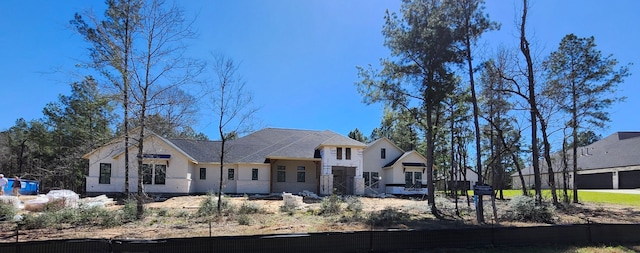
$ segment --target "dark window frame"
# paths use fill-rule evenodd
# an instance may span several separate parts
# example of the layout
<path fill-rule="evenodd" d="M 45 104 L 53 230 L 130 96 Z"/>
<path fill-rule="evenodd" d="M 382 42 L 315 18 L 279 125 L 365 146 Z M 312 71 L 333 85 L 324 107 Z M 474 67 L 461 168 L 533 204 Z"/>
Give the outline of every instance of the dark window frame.
<path fill-rule="evenodd" d="M 371 186 L 370 181 L 370 172 L 363 172 L 363 175 L 365 187 L 369 187 Z"/>
<path fill-rule="evenodd" d="M 259 170 L 256 168 L 252 168 L 252 180 L 259 180 Z"/>
<path fill-rule="evenodd" d="M 341 147 L 337 147 L 336 155 L 336 159 L 338 160 L 342 160 L 342 149 Z"/>
<path fill-rule="evenodd" d="M 228 175 L 227 179 L 231 181 L 235 180 L 235 169 L 233 168 L 228 168 Z"/>
<path fill-rule="evenodd" d="M 345 160 L 351 160 L 351 148 L 347 147 L 346 149 L 345 147 Z"/>
<path fill-rule="evenodd" d="M 304 166 L 298 166 L 297 169 L 297 182 L 301 182 L 302 183 L 306 182 L 306 167 Z"/>
<path fill-rule="evenodd" d="M 200 168 L 199 173 L 199 179 L 202 180 L 206 180 L 206 168 Z"/>
<path fill-rule="evenodd" d="M 279 165 L 277 168 L 277 182 L 286 182 L 286 166 Z"/>
<path fill-rule="evenodd" d="M 164 164 L 156 164 L 154 168 L 154 173 L 153 171 L 154 176 L 154 180 L 153 180 L 155 185 L 165 185 L 166 183 L 166 170 L 167 166 Z"/>
<path fill-rule="evenodd" d="M 111 163 L 100 163 L 99 172 L 99 184 L 110 184 L 111 172 Z"/>
<path fill-rule="evenodd" d="M 142 167 L 143 184 L 150 185 L 153 183 L 153 167 L 149 164 L 143 164 Z"/>
<path fill-rule="evenodd" d="M 386 159 L 386 150 L 385 148 L 381 148 L 381 159 Z"/>

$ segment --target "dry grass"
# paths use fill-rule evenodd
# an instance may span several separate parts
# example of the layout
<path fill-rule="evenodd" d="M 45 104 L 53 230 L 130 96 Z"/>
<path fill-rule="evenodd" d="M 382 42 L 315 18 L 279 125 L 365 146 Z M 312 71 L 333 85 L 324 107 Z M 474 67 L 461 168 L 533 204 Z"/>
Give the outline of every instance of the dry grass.
<path fill-rule="evenodd" d="M 413 229 L 428 228 L 433 229 L 466 226 L 477 226 L 472 202 L 471 209 L 467 207 L 466 198 L 459 198 L 460 216 L 455 215 L 455 206 L 451 198 L 439 196 L 436 201 L 438 207 L 444 214 L 447 220 L 437 220 L 430 212 L 427 202 L 419 199 L 382 198 L 359 198 L 362 202 L 362 217 L 355 218 L 353 212 L 347 211 L 331 216 L 318 215 L 321 203 L 309 203 L 291 213 L 280 212 L 281 200 L 248 200 L 243 197 L 229 198 L 230 203 L 237 208 L 243 203 L 249 203 L 260 208 L 262 212 L 241 217 L 233 212 L 226 215 L 208 218 L 196 216 L 199 204 L 207 196 L 186 196 L 171 198 L 165 201 L 146 204 L 151 213 L 144 219 L 112 228 L 80 227 L 69 227 L 65 229 L 41 229 L 20 231 L 20 241 L 79 238 L 132 239 L 153 239 L 164 238 L 241 235 L 360 231 L 372 229 L 368 216 L 381 210 L 391 208 L 406 215 L 407 219 L 373 229 L 395 228 L 400 229 Z M 579 204 L 566 209 L 557 209 L 556 214 L 556 223 L 569 224 L 592 222 L 601 223 L 640 223 L 640 208 L 633 206 L 594 204 Z M 13 224 L 0 224 L 0 242 L 15 241 L 15 237 L 10 237 L 15 233 Z M 485 218 L 489 225 L 496 222 L 493 216 L 490 201 L 485 201 Z M 528 226 L 541 224 L 509 222 L 498 220 L 502 226 Z M 507 201 L 497 201 L 499 218 L 506 211 Z M 240 219 L 247 225 L 241 225 Z M 122 206 L 110 207 L 116 209 Z"/>

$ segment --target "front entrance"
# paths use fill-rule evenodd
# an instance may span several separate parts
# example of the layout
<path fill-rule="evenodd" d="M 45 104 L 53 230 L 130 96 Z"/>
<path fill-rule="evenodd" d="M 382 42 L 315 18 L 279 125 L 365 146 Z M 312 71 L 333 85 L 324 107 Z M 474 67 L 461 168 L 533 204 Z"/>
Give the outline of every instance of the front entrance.
<path fill-rule="evenodd" d="M 354 195 L 354 180 L 356 169 L 355 167 L 346 167 L 335 166 L 332 167 L 333 181 L 333 193 L 340 195 Z"/>

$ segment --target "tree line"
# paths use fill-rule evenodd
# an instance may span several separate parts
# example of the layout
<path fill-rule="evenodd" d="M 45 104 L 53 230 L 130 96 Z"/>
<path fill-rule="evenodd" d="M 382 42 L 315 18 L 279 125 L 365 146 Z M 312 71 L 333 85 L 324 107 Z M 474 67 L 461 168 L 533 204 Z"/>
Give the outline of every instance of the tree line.
<path fill-rule="evenodd" d="M 605 55 L 597 48 L 594 37 L 578 37 L 573 34 L 566 35 L 555 50 L 545 57 L 537 57 L 531 53 L 534 47 L 528 36 L 528 0 L 523 0 L 518 25 L 519 43 L 511 48 L 498 48 L 495 54 L 479 57 L 476 44 L 483 33 L 502 28 L 484 12 L 484 0 L 403 0 L 399 13 L 387 11 L 382 32 L 385 38 L 384 44 L 392 53 L 380 61 L 378 65 L 358 66 L 359 81 L 355 83 L 366 104 L 384 103 L 385 109 L 381 125 L 373 130 L 368 139 L 356 128 L 348 136 L 365 142 L 386 136 L 405 150 L 419 150 L 427 158 L 428 198 L 433 214 L 439 214 L 434 201 L 434 181 L 449 182 L 464 181 L 467 169 L 479 174 L 478 183 L 489 183 L 502 198 L 501 190 L 511 188 L 510 174 L 518 172 L 524 195 L 530 194 L 521 171 L 527 166 L 531 166 L 534 173 L 534 196 L 537 204 L 541 204 L 542 174 L 548 173 L 553 203 L 559 205 L 552 163 L 555 154 L 562 153 L 563 199 L 568 204 L 568 173 L 572 173 L 575 180 L 577 167 L 577 147 L 597 140 L 594 130 L 604 127 L 609 120 L 608 107 L 625 99 L 616 93 L 617 87 L 629 75 L 628 66 L 619 64 L 612 55 Z M 481 197 L 478 204 L 478 222 L 484 222 Z M 553 146 L 553 138 L 559 138 L 562 145 Z M 577 192 L 574 186 L 573 201 L 577 203 Z"/>
<path fill-rule="evenodd" d="M 405 150 L 417 150 L 427 158 L 428 197 L 432 212 L 438 214 L 434 199 L 435 181 L 465 181 L 468 169 L 479 174 L 479 183 L 489 183 L 497 190 L 510 188 L 510 174 L 519 172 L 523 193 L 528 195 L 528 188 L 521 174 L 525 167 L 532 165 L 535 177 L 534 189 L 536 201 L 541 204 L 542 177 L 544 168 L 551 172 L 551 156 L 558 151 L 562 154 L 564 176 L 576 172 L 576 148 L 597 140 L 594 129 L 604 127 L 609 120 L 608 107 L 624 99 L 616 94 L 617 86 L 629 75 L 628 67 L 598 50 L 593 37 L 582 38 L 572 34 L 565 36 L 554 51 L 543 57 L 532 55 L 532 44 L 527 36 L 528 1 L 523 0 L 518 30 L 520 44 L 498 50 L 492 55 L 478 56 L 476 44 L 484 33 L 501 29 L 501 25 L 489 19 L 482 0 L 403 0 L 399 13 L 387 11 L 383 28 L 384 44 L 392 52 L 377 65 L 359 66 L 356 86 L 365 103 L 384 103 L 385 107 L 381 123 L 367 138 L 357 128 L 348 135 L 363 142 L 388 137 Z M 168 138 L 186 138 L 204 140 L 207 136 L 191 128 L 196 119 L 195 100 L 206 101 L 211 105 L 207 113 L 215 124 L 223 143 L 250 129 L 245 127 L 255 109 L 246 106 L 251 100 L 238 73 L 238 66 L 230 59 L 212 55 L 213 64 L 207 68 L 206 61 L 185 56 L 188 43 L 196 35 L 187 16 L 179 6 L 159 0 L 106 0 L 106 9 L 102 16 L 88 11 L 77 13 L 70 21 L 71 26 L 88 44 L 89 58 L 77 64 L 93 74 L 71 84 L 71 95 L 62 95 L 43 109 L 44 118 L 32 120 L 18 119 L 13 127 L 0 133 L 0 168 L 4 173 L 40 180 L 44 188 L 64 188 L 84 192 L 84 177 L 88 172 L 88 163 L 82 156 L 118 136 L 124 136 L 125 146 L 136 146 L 136 154 L 125 153 L 126 175 L 125 192 L 129 195 L 129 159 L 136 159 L 137 168 L 142 166 L 143 139 L 148 130 Z M 142 171 L 138 169 L 137 196 L 143 196 Z M 198 98 L 185 90 L 198 87 Z M 554 147 L 552 138 L 560 138 L 562 145 Z M 565 182 L 562 200 L 569 201 Z M 549 187 L 555 189 L 555 179 L 551 178 Z M 554 191 L 553 202 L 559 201 Z M 211 78 L 203 81 L 208 72 Z M 219 156 L 224 161 L 224 151 Z"/>
<path fill-rule="evenodd" d="M 251 106 L 251 94 L 246 92 L 238 70 L 239 66 L 231 59 L 223 55 L 210 55 L 213 63 L 208 66 L 206 60 L 187 57 L 188 42 L 196 37 L 191 21 L 180 6 L 160 0 L 105 0 L 106 10 L 101 15 L 88 11 L 77 12 L 69 22 L 72 28 L 87 44 L 89 57 L 78 64 L 80 70 L 93 74 L 71 84 L 71 95 L 59 95 L 58 101 L 49 103 L 43 110 L 44 118 L 31 120 L 18 119 L 13 127 L 0 132 L 0 169 L 3 173 L 40 181 L 43 191 L 54 188 L 70 189 L 81 194 L 85 192 L 85 177 L 88 173 L 89 164 L 84 155 L 118 137 L 123 137 L 124 146 L 129 147 L 136 151 L 131 154 L 129 148 L 124 150 L 125 172 L 124 195 L 138 200 L 137 216 L 142 217 L 144 211 L 141 205 L 147 197 L 144 191 L 143 172 L 144 140 L 150 131 L 166 138 L 182 138 L 198 140 L 208 140 L 207 136 L 191 127 L 202 114 L 198 114 L 204 109 L 206 118 L 216 124 L 221 140 L 229 140 L 245 131 L 255 110 Z M 137 171 L 137 182 L 130 182 L 130 171 Z M 136 185 L 137 193 L 131 190 L 129 185 Z M 198 104 L 203 104 L 209 108 L 197 108 Z"/>

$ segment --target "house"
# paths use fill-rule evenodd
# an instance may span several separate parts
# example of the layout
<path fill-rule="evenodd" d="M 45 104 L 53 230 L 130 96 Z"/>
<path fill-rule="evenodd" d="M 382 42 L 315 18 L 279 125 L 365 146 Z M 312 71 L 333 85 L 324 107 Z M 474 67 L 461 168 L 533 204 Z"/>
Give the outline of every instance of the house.
<path fill-rule="evenodd" d="M 178 195 L 212 192 L 218 192 L 221 175 L 223 179 L 223 192 L 231 194 L 260 194 L 309 191 L 322 195 L 334 194 L 359 195 L 374 192 L 365 190 L 377 185 L 377 192 L 394 193 L 404 188 L 410 193 L 424 193 L 426 188 L 422 176 L 425 172 L 426 159 L 414 151 L 404 152 L 388 140 L 377 141 L 369 145 L 357 141 L 328 130 L 324 131 L 267 128 L 236 139 L 226 142 L 224 157 L 223 172 L 220 171 L 220 160 L 221 142 L 178 139 L 166 139 L 149 131 L 145 134 L 142 171 L 144 192 L 157 194 Z M 89 173 L 86 177 L 86 190 L 88 195 L 124 193 L 125 180 L 124 157 L 125 149 L 123 141 L 119 138 L 85 155 L 84 158 L 89 160 Z M 133 192 L 137 191 L 137 147 L 129 145 L 130 162 L 129 189 Z M 405 179 L 411 172 L 411 179 Z M 387 152 L 384 156 L 379 152 Z"/>
<path fill-rule="evenodd" d="M 586 146 L 577 148 L 577 164 L 578 169 L 575 182 L 578 189 L 629 189 L 640 188 L 640 132 L 616 132 L 610 136 Z M 554 172 L 557 188 L 563 187 L 562 162 L 560 154 L 555 154 L 552 158 L 552 168 Z M 547 162 L 541 161 L 542 180 L 544 188 L 549 188 L 548 184 L 549 180 L 546 163 Z M 569 151 L 568 162 L 568 172 L 567 179 L 569 188 L 573 188 L 572 169 L 572 164 L 571 151 Z M 533 171 L 531 167 L 522 170 L 527 186 L 533 185 Z M 514 188 L 520 188 L 521 184 L 517 171 L 511 175 Z"/>

